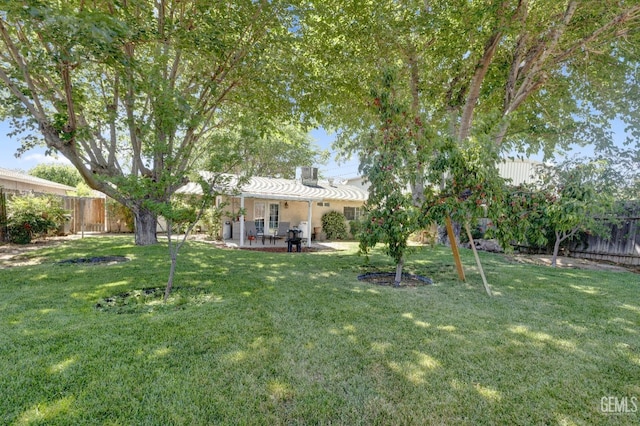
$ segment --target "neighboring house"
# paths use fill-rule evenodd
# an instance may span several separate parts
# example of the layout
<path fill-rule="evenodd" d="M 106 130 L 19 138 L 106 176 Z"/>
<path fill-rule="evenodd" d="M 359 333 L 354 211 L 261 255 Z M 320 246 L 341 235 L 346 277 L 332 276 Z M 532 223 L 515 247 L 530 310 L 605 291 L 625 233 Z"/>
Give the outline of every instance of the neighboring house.
<path fill-rule="evenodd" d="M 27 174 L 6 169 L 0 167 L 0 185 L 6 193 L 20 194 L 29 192 L 43 194 L 51 194 L 64 196 L 71 192 L 76 190 L 76 188 L 29 175 Z"/>
<path fill-rule="evenodd" d="M 536 176 L 538 172 L 537 168 L 544 163 L 538 161 L 525 159 L 503 159 L 503 161 L 497 163 L 496 165 L 501 177 L 511 180 L 510 184 L 516 186 L 526 183 L 535 183 L 538 179 Z"/>
<path fill-rule="evenodd" d="M 76 188 L 8 169 L 0 168 L 0 195 L 7 196 L 24 194 L 51 195 L 62 197 L 64 208 L 70 212 L 70 220 L 64 225 L 63 233 L 72 233 L 88 231 L 104 232 L 106 224 L 105 195 L 95 190 L 91 197 L 77 197 L 70 195 L 75 192 Z"/>
<path fill-rule="evenodd" d="M 510 184 L 516 186 L 525 183 L 532 183 L 536 181 L 537 167 L 542 165 L 543 163 L 534 160 L 522 159 L 510 159 L 504 158 L 503 161 L 498 162 L 496 166 L 501 177 L 506 179 L 510 179 Z M 356 186 L 367 191 L 370 185 L 369 181 L 365 181 L 364 177 L 360 176 L 346 180 L 346 184 Z"/>
<path fill-rule="evenodd" d="M 302 229 L 302 237 L 309 245 L 313 234 L 320 231 L 322 217 L 326 212 L 335 211 L 343 213 L 348 220 L 358 219 L 362 211 L 362 207 L 368 196 L 366 190 L 353 186 L 317 180 L 317 169 L 307 168 L 313 171 L 308 175 L 303 174 L 299 179 L 289 179 L 258 177 L 252 177 L 247 184 L 243 185 L 238 194 L 224 197 L 229 204 L 227 209 L 232 212 L 242 209 L 247 213 L 243 216 L 223 218 L 223 237 L 238 239 L 241 246 L 245 245 L 247 234 L 245 221 L 253 221 L 258 232 L 263 232 L 267 237 L 277 232 L 280 223 L 289 223 L 290 228 Z M 197 184 L 191 183 L 178 190 L 179 193 L 200 193 L 201 189 Z"/>

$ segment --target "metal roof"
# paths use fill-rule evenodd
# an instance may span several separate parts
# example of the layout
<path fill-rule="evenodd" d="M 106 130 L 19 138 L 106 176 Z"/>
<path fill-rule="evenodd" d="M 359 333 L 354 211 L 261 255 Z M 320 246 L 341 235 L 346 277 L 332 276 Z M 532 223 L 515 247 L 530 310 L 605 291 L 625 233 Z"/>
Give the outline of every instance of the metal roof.
<path fill-rule="evenodd" d="M 313 201 L 328 200 L 359 201 L 366 201 L 368 194 L 365 190 L 352 185 L 334 184 L 324 181 L 319 181 L 317 185 L 312 186 L 308 185 L 303 185 L 300 181 L 292 179 L 273 178 L 263 177 L 251 177 L 249 182 L 241 187 L 238 194 L 248 198 L 257 198 L 291 200 Z M 200 193 L 202 188 L 196 183 L 188 183 L 177 192 L 188 193 Z M 233 188 L 236 181 L 232 181 L 228 188 Z M 230 189 L 225 192 L 234 193 Z"/>

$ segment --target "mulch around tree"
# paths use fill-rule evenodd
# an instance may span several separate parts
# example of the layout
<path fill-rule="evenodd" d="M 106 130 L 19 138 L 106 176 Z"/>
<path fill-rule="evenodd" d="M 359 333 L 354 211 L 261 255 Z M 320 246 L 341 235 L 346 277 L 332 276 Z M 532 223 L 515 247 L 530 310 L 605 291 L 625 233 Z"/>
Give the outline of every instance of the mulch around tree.
<path fill-rule="evenodd" d="M 372 272 L 359 275 L 358 280 L 382 286 L 391 286 L 396 288 L 413 287 L 424 286 L 433 284 L 431 279 L 423 276 L 406 273 L 402 273 L 402 280 L 399 286 L 395 286 L 395 273 Z"/>
<path fill-rule="evenodd" d="M 57 264 L 111 264 L 129 261 L 130 259 L 126 257 L 122 256 L 96 256 L 94 257 L 88 257 L 76 258 L 64 260 L 57 262 Z"/>

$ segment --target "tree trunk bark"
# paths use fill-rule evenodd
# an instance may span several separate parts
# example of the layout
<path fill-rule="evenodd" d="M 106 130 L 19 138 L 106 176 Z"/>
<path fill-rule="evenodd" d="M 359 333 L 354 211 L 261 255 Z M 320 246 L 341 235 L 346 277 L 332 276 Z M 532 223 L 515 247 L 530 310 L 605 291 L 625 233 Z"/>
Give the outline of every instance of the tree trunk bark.
<path fill-rule="evenodd" d="M 138 208 L 133 210 L 134 216 L 134 221 L 135 243 L 137 245 L 144 246 L 157 244 L 158 241 L 156 232 L 157 220 L 157 216 L 152 212 L 144 208 Z"/>
<path fill-rule="evenodd" d="M 554 244 L 554 248 L 551 263 L 552 268 L 557 266 L 557 259 L 561 242 L 562 240 L 561 236 L 556 232 L 556 239 Z"/>
<path fill-rule="evenodd" d="M 394 284 L 395 287 L 399 287 L 401 284 L 403 267 L 404 263 L 404 258 L 402 258 L 398 263 L 396 266 L 396 271 L 395 275 Z"/>
<path fill-rule="evenodd" d="M 171 258 L 170 272 L 165 290 L 164 298 L 163 299 L 164 303 L 166 303 L 170 294 L 172 290 L 173 283 L 177 262 L 177 256 L 172 253 Z"/>

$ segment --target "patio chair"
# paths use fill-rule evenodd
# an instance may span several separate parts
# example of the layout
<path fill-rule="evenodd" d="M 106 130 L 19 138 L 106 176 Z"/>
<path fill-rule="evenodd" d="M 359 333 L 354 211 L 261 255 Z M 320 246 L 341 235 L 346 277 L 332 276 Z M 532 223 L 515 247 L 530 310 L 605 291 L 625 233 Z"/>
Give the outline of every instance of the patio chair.
<path fill-rule="evenodd" d="M 276 230 L 272 236 L 270 236 L 270 241 L 274 243 L 275 244 L 278 239 L 285 238 L 290 227 L 290 222 L 279 222 L 277 230 Z"/>
<path fill-rule="evenodd" d="M 261 238 L 262 240 L 263 245 L 265 241 L 265 237 L 264 232 L 258 232 L 254 221 L 246 221 L 245 224 L 245 232 L 246 236 L 249 241 L 249 242 L 251 246 L 252 241 Z"/>

